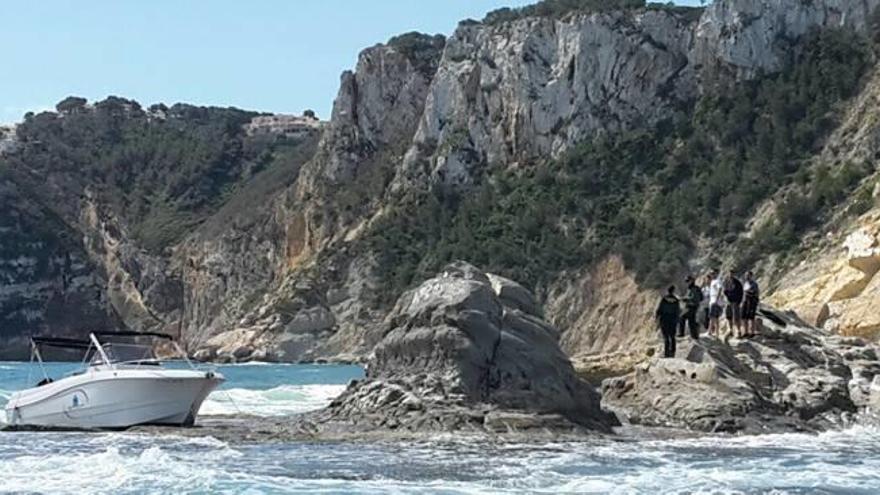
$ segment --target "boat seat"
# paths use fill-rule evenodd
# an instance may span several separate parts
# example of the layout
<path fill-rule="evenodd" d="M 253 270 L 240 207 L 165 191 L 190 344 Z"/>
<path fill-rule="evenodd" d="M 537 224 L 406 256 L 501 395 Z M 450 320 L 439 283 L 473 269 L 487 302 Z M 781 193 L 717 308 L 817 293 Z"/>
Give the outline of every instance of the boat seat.
<path fill-rule="evenodd" d="M 43 386 L 54 382 L 54 380 L 50 378 L 44 378 L 44 379 L 37 383 L 37 387 Z"/>

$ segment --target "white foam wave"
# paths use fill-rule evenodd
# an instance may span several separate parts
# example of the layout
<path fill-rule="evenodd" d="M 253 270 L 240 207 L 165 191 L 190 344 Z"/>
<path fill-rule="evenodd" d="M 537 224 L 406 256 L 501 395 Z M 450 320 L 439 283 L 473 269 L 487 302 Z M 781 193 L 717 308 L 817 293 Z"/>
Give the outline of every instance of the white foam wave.
<path fill-rule="evenodd" d="M 151 446 L 141 450 L 132 451 L 121 446 L 110 446 L 100 451 L 54 453 L 48 456 L 36 455 L 26 455 L 0 462 L 0 477 L 3 489 L 11 492 L 74 493 L 111 493 L 133 491 L 146 488 L 155 493 L 175 493 L 183 486 L 188 491 L 200 492 L 210 491 L 215 481 L 223 473 L 216 469 L 217 463 L 206 463 L 203 455 L 197 465 L 190 456 L 173 453 L 157 446 Z M 216 456 L 209 456 L 215 461 L 220 459 Z"/>
<path fill-rule="evenodd" d="M 237 414 L 241 413 L 259 416 L 276 416 L 301 413 L 319 409 L 328 405 L 331 401 L 345 390 L 346 385 L 328 385 L 310 384 L 308 385 L 285 385 L 265 390 L 242 389 L 238 388 L 214 391 L 204 403 L 200 411 L 200 415 L 216 415 Z"/>
<path fill-rule="evenodd" d="M 37 437 L 13 433 L 8 444 L 0 444 L 0 491 L 43 491 L 49 493 L 170 493 L 193 492 L 257 493 L 514 493 L 600 493 L 621 494 L 685 493 L 716 494 L 763 493 L 783 494 L 830 493 L 878 493 L 880 462 L 877 428 L 859 425 L 849 429 L 816 435 L 790 434 L 743 437 L 716 437 L 623 442 L 595 440 L 582 442 L 544 444 L 500 444 L 460 440 L 449 444 L 434 441 L 388 445 L 364 443 L 327 445 L 296 442 L 289 444 L 238 445 L 236 451 L 224 442 L 212 438 L 196 439 L 123 433 L 103 435 L 48 434 Z"/>

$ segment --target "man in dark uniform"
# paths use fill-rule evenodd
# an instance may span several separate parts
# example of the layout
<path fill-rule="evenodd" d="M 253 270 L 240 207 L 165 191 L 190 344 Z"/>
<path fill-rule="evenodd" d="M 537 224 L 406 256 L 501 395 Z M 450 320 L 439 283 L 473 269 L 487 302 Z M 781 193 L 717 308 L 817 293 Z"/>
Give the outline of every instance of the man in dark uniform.
<path fill-rule="evenodd" d="M 678 298 L 675 294 L 675 285 L 668 288 L 667 292 L 661 299 L 656 311 L 655 316 L 659 324 L 663 336 L 664 344 L 664 358 L 672 358 L 675 356 L 676 344 L 676 333 L 680 318 L 681 313 Z"/>

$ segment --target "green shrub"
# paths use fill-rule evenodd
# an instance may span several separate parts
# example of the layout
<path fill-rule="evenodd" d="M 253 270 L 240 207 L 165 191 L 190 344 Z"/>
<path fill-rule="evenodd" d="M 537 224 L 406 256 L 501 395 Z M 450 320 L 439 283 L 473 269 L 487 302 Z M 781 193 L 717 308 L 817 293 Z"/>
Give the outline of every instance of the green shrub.
<path fill-rule="evenodd" d="M 647 6 L 645 0 L 544 0 L 534 4 L 519 8 L 502 8 L 489 12 L 482 21 L 486 24 L 496 24 L 508 22 L 527 17 L 550 17 L 557 18 L 573 12 L 584 12 L 589 13 L 640 8 Z"/>
<path fill-rule="evenodd" d="M 445 46 L 446 40 L 445 36 L 439 34 L 435 35 L 429 35 L 417 32 L 411 32 L 396 36 L 390 39 L 387 44 L 404 54 L 413 64 L 417 70 L 429 77 L 436 71 L 438 63 L 440 59 L 440 54 Z"/>

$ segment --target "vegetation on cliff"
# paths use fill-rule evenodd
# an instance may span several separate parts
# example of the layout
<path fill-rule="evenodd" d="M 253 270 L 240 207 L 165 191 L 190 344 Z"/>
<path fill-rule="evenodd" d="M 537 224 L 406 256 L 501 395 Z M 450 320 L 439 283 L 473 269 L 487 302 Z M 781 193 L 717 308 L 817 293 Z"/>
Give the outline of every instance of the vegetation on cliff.
<path fill-rule="evenodd" d="M 445 36 L 439 34 L 433 35 L 429 35 L 417 32 L 410 32 L 390 38 L 387 44 L 404 54 L 413 63 L 414 67 L 422 73 L 429 76 L 433 74 L 436 70 L 439 59 L 436 54 L 444 48 L 446 41 Z"/>
<path fill-rule="evenodd" d="M 137 102 L 113 96 L 89 106 L 83 98 L 70 97 L 59 103 L 56 112 L 29 114 L 18 128 L 19 150 L 5 158 L 19 183 L 63 209 L 72 206 L 64 201 L 77 201 L 84 194 L 94 194 L 126 223 L 139 244 L 152 251 L 160 251 L 174 243 L 218 208 L 243 184 L 263 170 L 270 168 L 282 153 L 275 152 L 298 145 L 289 139 L 246 135 L 242 126 L 258 114 L 231 108 L 209 108 L 178 104 L 171 107 L 156 104 L 145 111 Z"/>
<path fill-rule="evenodd" d="M 540 17 L 559 18 L 572 13 L 599 13 L 623 10 L 630 10 L 643 8 L 666 9 L 673 9 L 687 13 L 697 13 L 702 12 L 702 8 L 686 7 L 677 7 L 670 3 L 649 3 L 644 0 L 543 0 L 534 4 L 518 8 L 501 8 L 490 12 L 483 18 L 483 23 L 493 25 L 509 22 L 528 17 Z"/>
<path fill-rule="evenodd" d="M 848 193 L 868 171 L 856 163 L 832 171 L 829 167 L 807 168 L 807 160 L 834 126 L 832 109 L 854 94 L 873 58 L 867 39 L 850 31 L 830 30 L 809 38 L 784 71 L 705 95 L 684 111 L 655 128 L 633 130 L 584 142 L 559 160 L 513 171 L 500 164 L 485 175 L 482 184 L 463 197 L 426 196 L 393 211 L 377 225 L 369 241 L 378 254 L 389 298 L 452 259 L 466 259 L 488 270 L 539 287 L 561 270 L 588 265 L 609 253 L 623 253 L 627 265 L 650 287 L 677 280 L 701 239 L 739 247 L 743 264 L 760 254 L 796 243 L 799 235 Z M 796 186 L 799 191 L 784 201 L 775 218 L 752 240 L 740 238 L 757 207 L 777 192 Z"/>

